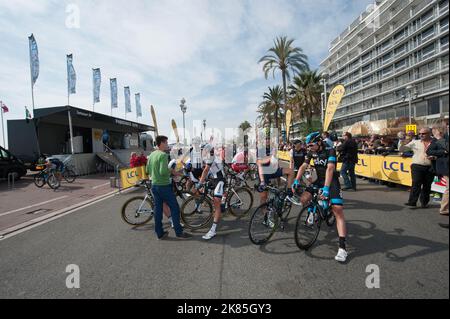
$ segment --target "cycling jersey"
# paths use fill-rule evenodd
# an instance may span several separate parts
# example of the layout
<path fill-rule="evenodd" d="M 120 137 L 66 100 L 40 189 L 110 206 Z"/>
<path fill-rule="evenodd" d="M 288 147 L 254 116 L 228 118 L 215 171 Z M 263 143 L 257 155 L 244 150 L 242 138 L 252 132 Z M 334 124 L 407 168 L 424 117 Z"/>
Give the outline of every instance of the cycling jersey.
<path fill-rule="evenodd" d="M 60 160 L 56 158 L 49 158 L 48 161 L 49 162 L 51 163 L 53 169 L 54 169 L 62 171 L 62 170 L 64 167 L 64 163 Z"/>
<path fill-rule="evenodd" d="M 306 150 L 302 148 L 300 151 L 296 151 L 295 148 L 291 150 L 290 156 L 291 158 L 294 162 L 294 170 L 296 170 L 298 171 L 305 161 L 305 158 L 307 154 Z"/>
<path fill-rule="evenodd" d="M 313 184 L 313 186 L 306 188 L 306 191 L 313 194 L 313 190 L 314 186 L 320 188 L 324 187 L 326 178 L 326 173 L 329 163 L 337 164 L 336 151 L 333 149 L 324 149 L 317 153 L 309 152 L 304 160 L 309 164 L 313 160 L 314 167 L 317 173 L 317 180 Z M 343 199 L 339 179 L 339 175 L 336 168 L 333 173 L 332 181 L 330 186 L 329 197 L 331 205 L 342 206 L 343 204 Z"/>

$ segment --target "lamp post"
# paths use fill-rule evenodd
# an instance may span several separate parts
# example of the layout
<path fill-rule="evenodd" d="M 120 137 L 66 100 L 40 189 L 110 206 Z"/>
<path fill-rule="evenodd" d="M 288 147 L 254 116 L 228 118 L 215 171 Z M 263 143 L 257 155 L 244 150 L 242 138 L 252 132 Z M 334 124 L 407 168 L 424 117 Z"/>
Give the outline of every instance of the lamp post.
<path fill-rule="evenodd" d="M 183 131 L 184 129 L 183 136 L 183 142 L 186 147 L 186 139 L 185 130 L 186 132 L 185 125 L 185 114 L 187 110 L 186 101 L 184 97 L 181 101 L 180 107 L 183 114 Z"/>
<path fill-rule="evenodd" d="M 327 72 L 323 72 L 322 74 L 322 78 L 321 83 L 323 85 L 324 89 L 323 98 L 323 102 L 321 112 L 321 121 L 323 127 L 324 121 L 324 110 L 326 109 L 327 105 L 327 82 L 328 76 L 329 76 Z"/>
<path fill-rule="evenodd" d="M 412 102 L 413 96 L 414 94 L 414 99 L 417 95 L 417 89 L 416 87 L 412 85 L 408 85 L 406 88 L 407 94 L 408 92 L 409 110 L 409 124 L 412 124 Z"/>

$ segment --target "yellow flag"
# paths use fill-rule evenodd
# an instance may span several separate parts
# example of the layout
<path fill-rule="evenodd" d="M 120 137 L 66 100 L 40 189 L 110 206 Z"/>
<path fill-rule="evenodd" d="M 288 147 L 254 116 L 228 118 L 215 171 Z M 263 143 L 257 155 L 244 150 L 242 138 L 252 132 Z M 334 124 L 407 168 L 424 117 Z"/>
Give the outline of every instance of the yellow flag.
<path fill-rule="evenodd" d="M 177 143 L 178 145 L 179 143 L 179 136 L 178 132 L 177 125 L 174 119 L 172 121 L 172 127 L 174 131 Z"/>
<path fill-rule="evenodd" d="M 286 140 L 289 141 L 289 136 L 291 124 L 292 118 L 292 114 L 291 110 L 288 110 L 286 113 Z"/>
<path fill-rule="evenodd" d="M 156 115 L 153 104 L 151 107 L 151 112 L 153 120 L 155 131 L 156 136 L 159 136 L 157 123 L 156 119 Z"/>
<path fill-rule="evenodd" d="M 342 99 L 345 94 L 345 87 L 342 85 L 337 85 L 332 91 L 329 97 L 328 103 L 325 116 L 324 125 L 323 129 L 326 131 L 328 130 L 329 126 Z"/>

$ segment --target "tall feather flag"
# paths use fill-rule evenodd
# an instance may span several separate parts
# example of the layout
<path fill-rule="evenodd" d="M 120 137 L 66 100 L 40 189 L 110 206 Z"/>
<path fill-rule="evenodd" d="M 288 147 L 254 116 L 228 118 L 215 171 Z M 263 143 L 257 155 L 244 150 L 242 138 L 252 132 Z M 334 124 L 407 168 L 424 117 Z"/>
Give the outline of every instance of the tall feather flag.
<path fill-rule="evenodd" d="M 73 66 L 73 54 L 69 54 L 71 55 L 67 55 L 67 62 L 68 82 L 68 94 L 76 94 L 76 83 L 77 77 L 76 79 L 76 74 L 75 70 Z"/>
<path fill-rule="evenodd" d="M 117 79 L 115 78 L 111 79 L 110 78 L 111 96 L 111 109 L 118 108 L 118 98 L 117 83 Z"/>
<path fill-rule="evenodd" d="M 126 113 L 130 113 L 132 112 L 131 103 L 130 91 L 130 87 L 125 87 L 124 89 L 125 103 L 125 107 Z"/>
<path fill-rule="evenodd" d="M 153 120 L 155 131 L 156 136 L 158 136 L 159 135 L 156 116 L 155 110 L 153 104 L 151 107 L 151 112 Z"/>
<path fill-rule="evenodd" d="M 97 69 L 93 69 L 93 103 L 99 103 L 100 101 L 100 97 L 101 79 L 101 73 L 100 68 L 95 68 Z"/>
<path fill-rule="evenodd" d="M 137 117 L 142 117 L 142 109 L 140 99 L 140 93 L 137 93 L 136 95 L 135 93 L 136 108 Z"/>
<path fill-rule="evenodd" d="M 31 75 L 32 82 L 33 86 L 36 82 L 39 76 L 39 58 L 37 42 L 36 41 L 33 34 L 29 37 L 30 63 Z"/>

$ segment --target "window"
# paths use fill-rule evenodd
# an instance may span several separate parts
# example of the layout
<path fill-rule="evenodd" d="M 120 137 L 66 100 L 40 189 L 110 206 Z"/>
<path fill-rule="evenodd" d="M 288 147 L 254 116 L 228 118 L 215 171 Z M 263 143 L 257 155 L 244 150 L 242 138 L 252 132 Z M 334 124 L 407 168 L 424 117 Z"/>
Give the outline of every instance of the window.
<path fill-rule="evenodd" d="M 372 121 L 376 121 L 378 120 L 378 116 L 377 112 L 374 112 L 370 114 L 370 120 Z"/>
<path fill-rule="evenodd" d="M 434 25 L 430 27 L 429 28 L 422 32 L 421 36 L 422 42 L 424 42 L 428 39 L 432 37 L 434 34 Z"/>
<path fill-rule="evenodd" d="M 444 36 L 444 37 L 440 39 L 440 44 L 441 50 L 444 50 L 448 48 L 449 39 L 448 36 Z"/>
<path fill-rule="evenodd" d="M 400 61 L 396 63 L 395 64 L 395 69 L 398 70 L 399 70 L 407 66 L 407 59 L 404 59 Z"/>
<path fill-rule="evenodd" d="M 407 47 L 407 43 L 406 43 L 401 46 L 397 48 L 396 48 L 394 52 L 395 56 L 397 56 L 404 53 L 406 51 Z"/>
<path fill-rule="evenodd" d="M 393 66 L 389 66 L 391 67 L 388 67 L 382 70 L 382 76 L 385 77 L 391 74 L 393 70 Z"/>
<path fill-rule="evenodd" d="M 405 29 L 403 29 L 401 30 L 394 35 L 394 41 L 397 41 L 403 38 L 404 37 L 406 32 L 405 33 Z"/>
<path fill-rule="evenodd" d="M 420 17 L 421 23 L 423 25 L 431 19 L 432 19 L 433 15 L 433 9 L 431 9 L 429 10 Z"/>
<path fill-rule="evenodd" d="M 438 88 L 439 84 L 439 82 L 437 78 L 433 78 L 424 82 L 423 83 L 423 93 L 429 92 L 434 90 Z"/>
<path fill-rule="evenodd" d="M 362 56 L 362 60 L 363 62 L 371 58 L 371 52 L 368 53 Z"/>
<path fill-rule="evenodd" d="M 440 12 L 444 12 L 448 7 L 449 1 L 447 0 L 441 0 L 439 3 L 439 10 Z"/>
<path fill-rule="evenodd" d="M 440 31 L 442 32 L 448 30 L 449 24 L 449 18 L 448 16 L 445 18 L 440 20 Z"/>
<path fill-rule="evenodd" d="M 433 43 L 422 49 L 421 54 L 422 52 L 422 59 L 425 59 L 430 56 L 434 54 L 435 52 L 435 43 Z"/>
<path fill-rule="evenodd" d="M 394 119 L 395 117 L 395 110 L 393 109 L 391 109 L 387 111 L 386 114 L 386 118 L 389 119 Z"/>
<path fill-rule="evenodd" d="M 383 120 L 387 118 L 386 116 L 386 112 L 384 111 L 380 111 L 378 114 L 378 120 Z"/>
<path fill-rule="evenodd" d="M 449 113 L 449 96 L 447 95 L 442 97 L 442 112 L 445 113 Z"/>
<path fill-rule="evenodd" d="M 428 115 L 440 114 L 440 101 L 439 97 L 435 97 L 437 98 L 432 98 L 428 100 Z"/>
<path fill-rule="evenodd" d="M 363 85 L 367 85 L 367 84 L 371 83 L 372 79 L 372 76 L 367 76 L 369 77 L 366 77 L 362 79 L 362 83 Z"/>
<path fill-rule="evenodd" d="M 395 110 L 395 116 L 396 118 L 405 117 L 406 115 L 406 107 L 400 107 Z"/>
<path fill-rule="evenodd" d="M 362 73 L 365 73 L 372 70 L 372 64 L 369 64 L 365 66 L 362 68 Z"/>
<path fill-rule="evenodd" d="M 381 51 L 383 51 L 390 47 L 391 43 L 391 40 L 390 39 L 386 41 L 381 45 Z"/>
<path fill-rule="evenodd" d="M 422 101 L 424 102 L 417 103 L 415 106 L 415 111 L 416 109 L 415 116 L 416 117 L 426 116 L 427 114 L 428 105 L 426 101 Z"/>
<path fill-rule="evenodd" d="M 392 57 L 392 52 L 390 52 L 386 54 L 382 57 L 383 64 L 389 61 Z"/>

